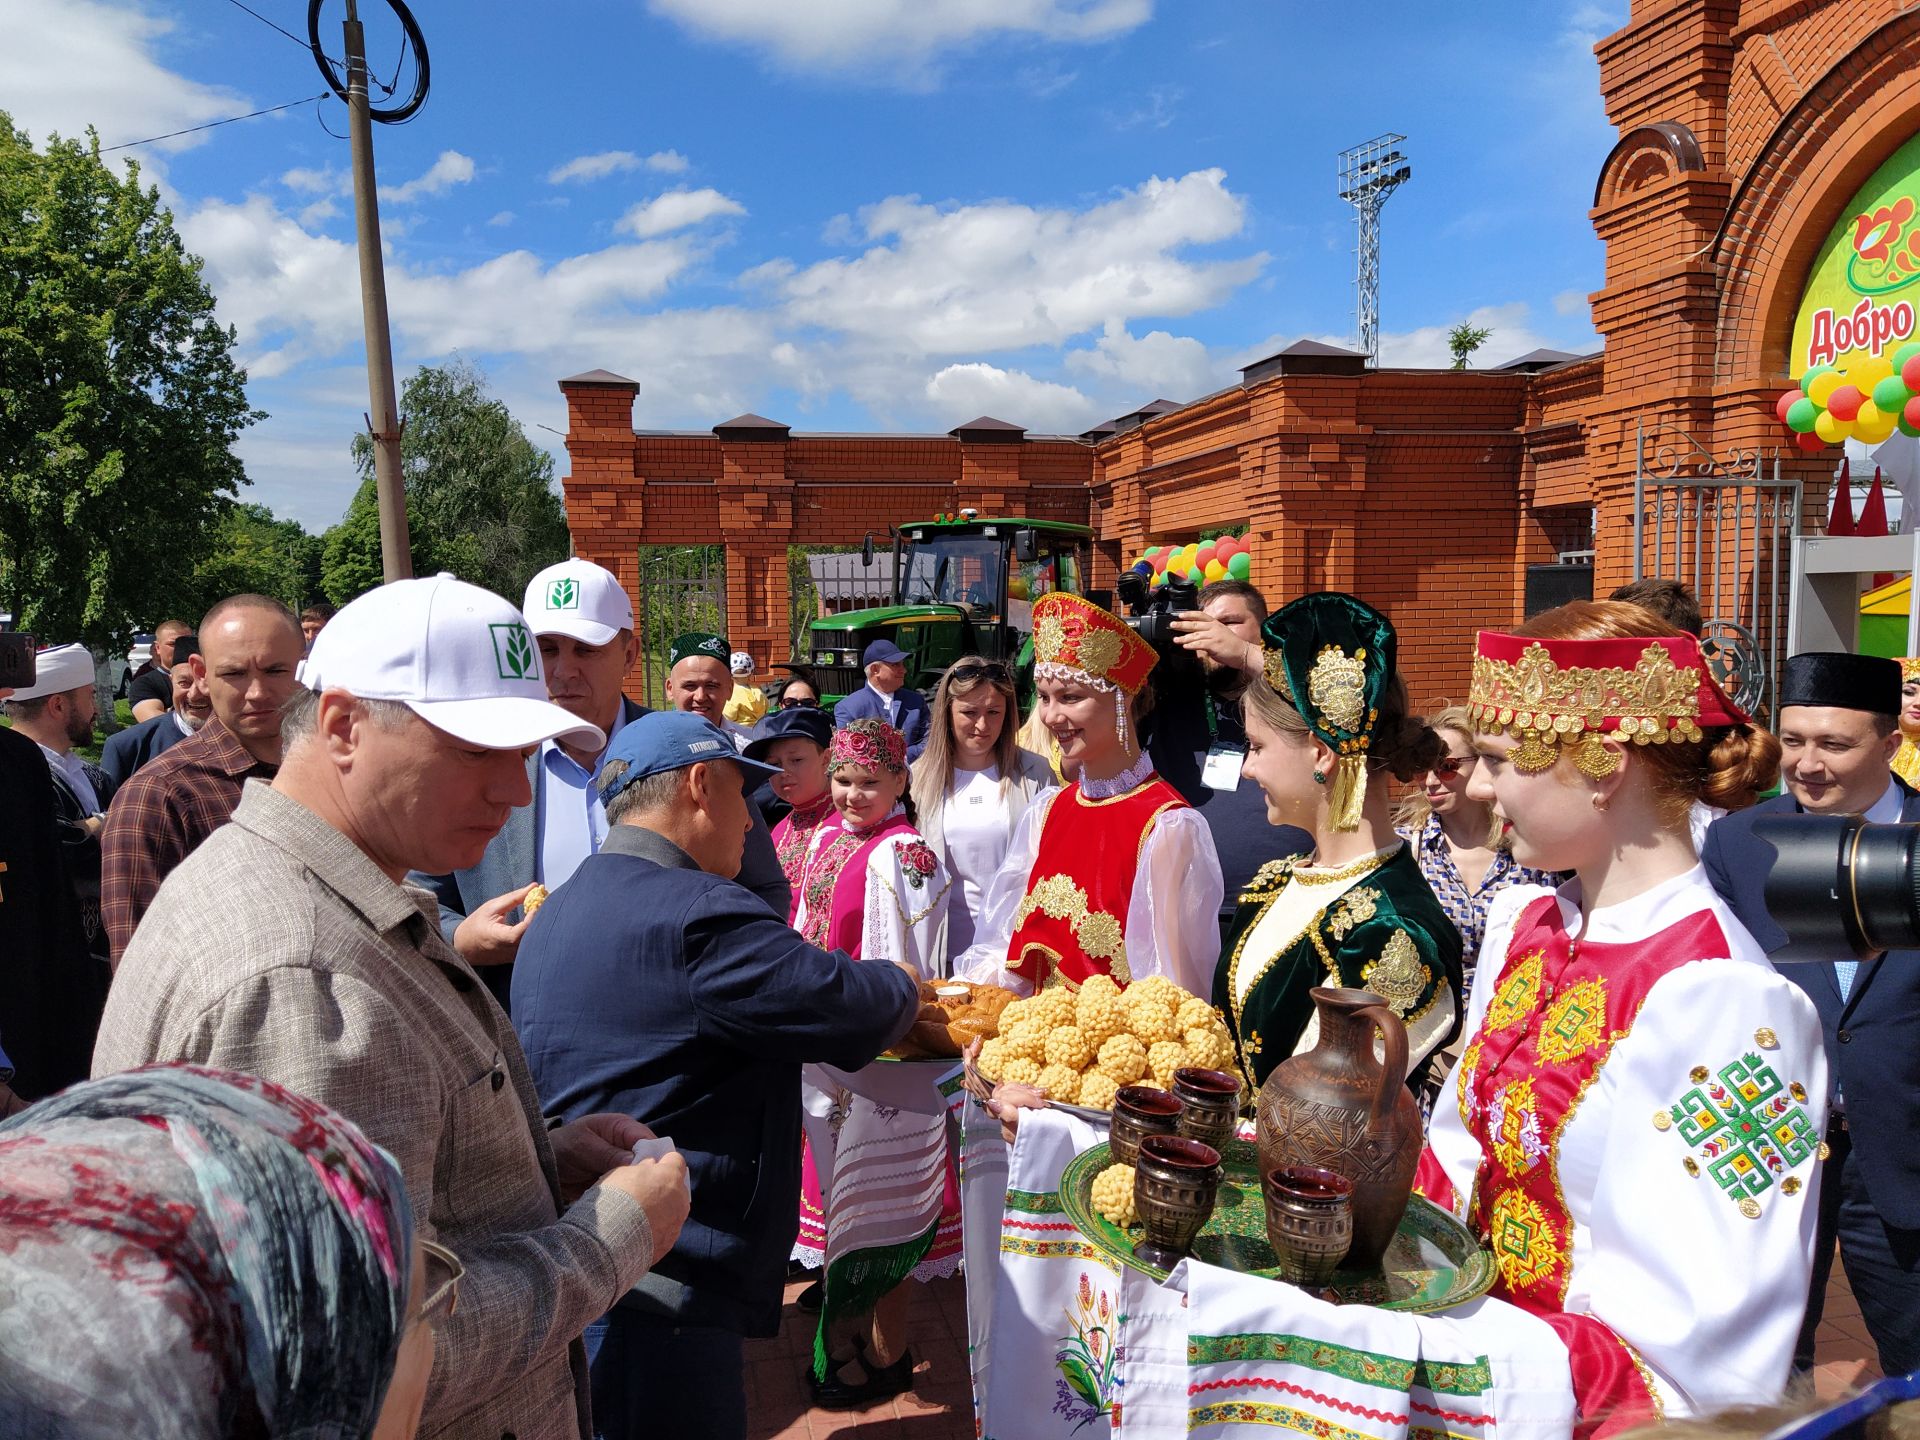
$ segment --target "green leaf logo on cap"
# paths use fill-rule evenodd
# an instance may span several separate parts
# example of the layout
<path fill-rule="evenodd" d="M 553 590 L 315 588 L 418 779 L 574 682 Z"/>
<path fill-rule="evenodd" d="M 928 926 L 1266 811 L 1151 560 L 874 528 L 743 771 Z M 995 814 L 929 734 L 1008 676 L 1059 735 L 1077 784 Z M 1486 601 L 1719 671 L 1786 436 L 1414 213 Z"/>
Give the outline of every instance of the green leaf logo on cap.
<path fill-rule="evenodd" d="M 580 596 L 578 582 L 571 578 L 560 578 L 549 583 L 547 594 L 547 608 L 554 610 L 570 610 L 578 608 Z"/>
<path fill-rule="evenodd" d="M 488 626 L 493 641 L 498 674 L 502 679 L 521 680 L 539 679 L 538 652 L 527 626 L 519 623 L 496 623 Z"/>

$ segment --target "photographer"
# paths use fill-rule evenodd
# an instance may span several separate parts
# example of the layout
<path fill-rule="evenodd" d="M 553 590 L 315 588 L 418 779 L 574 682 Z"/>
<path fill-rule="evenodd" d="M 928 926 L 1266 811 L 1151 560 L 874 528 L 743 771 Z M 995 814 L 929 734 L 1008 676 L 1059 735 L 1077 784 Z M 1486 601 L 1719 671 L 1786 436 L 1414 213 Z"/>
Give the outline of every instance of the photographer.
<path fill-rule="evenodd" d="M 1796 1371 L 1810 1370 L 1836 1240 L 1885 1373 L 1902 1374 L 1920 1366 L 1920 1080 L 1920 1049 L 1913 1040 L 1920 1023 L 1920 951 L 1897 951 L 1863 962 L 1837 950 L 1831 959 L 1780 965 L 1781 972 L 1810 995 L 1820 1015 L 1833 1083 L 1809 1303 L 1795 1354 Z M 1857 815 L 1875 823 L 1920 822 L 1920 795 L 1887 768 L 1899 739 L 1902 668 L 1892 660 L 1839 652 L 1792 656 L 1782 674 L 1779 731 L 1786 794 L 1714 822 L 1701 854 L 1711 882 L 1767 953 L 1778 952 L 1790 937 L 1764 901 L 1775 846 L 1755 833 L 1755 823 L 1771 816 Z"/>
<path fill-rule="evenodd" d="M 1170 645 L 1155 644 L 1161 658 L 1153 676 L 1155 706 L 1142 723 L 1143 743 L 1156 768 L 1205 819 L 1221 861 L 1224 891 L 1220 922 L 1223 935 L 1242 891 L 1261 867 L 1272 860 L 1310 852 L 1313 839 L 1299 827 L 1270 825 L 1261 788 L 1242 774 L 1247 748 L 1240 701 L 1249 680 L 1260 672 L 1264 656 L 1259 631 L 1269 611 L 1261 591 L 1245 581 L 1221 580 L 1199 589 L 1195 607 L 1169 612 Z"/>

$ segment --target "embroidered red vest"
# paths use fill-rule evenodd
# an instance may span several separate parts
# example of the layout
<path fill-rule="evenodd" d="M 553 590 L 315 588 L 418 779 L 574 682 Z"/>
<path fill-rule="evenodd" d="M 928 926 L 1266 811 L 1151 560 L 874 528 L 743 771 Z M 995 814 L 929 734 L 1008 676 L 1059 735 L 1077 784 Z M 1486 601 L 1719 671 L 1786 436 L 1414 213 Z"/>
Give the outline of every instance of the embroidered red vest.
<path fill-rule="evenodd" d="M 1025 898 L 1016 912 L 1008 959 L 1008 969 L 1038 988 L 1059 983 L 1075 988 L 1091 975 L 1109 975 L 1124 988 L 1132 978 L 1125 951 L 1124 928 L 1147 830 L 1162 812 L 1188 807 L 1177 791 L 1156 775 L 1124 794 L 1103 800 L 1085 799 L 1077 783 L 1067 788 L 1052 804 L 1043 827 Z"/>
<path fill-rule="evenodd" d="M 1518 917 L 1483 1024 L 1463 1055 L 1450 1086 L 1464 1122 L 1483 1152 L 1466 1219 L 1489 1244 L 1497 1268 L 1495 1294 L 1545 1319 L 1568 1345 L 1576 1398 L 1583 1417 L 1575 1435 L 1603 1437 L 1653 1415 L 1656 1407 L 1636 1354 L 1600 1321 L 1564 1310 L 1571 1273 L 1573 1221 L 1558 1175 L 1559 1138 L 1618 1041 L 1627 1035 L 1653 984 L 1682 965 L 1731 952 L 1714 914 L 1704 909 L 1632 945 L 1570 941 L 1555 897 L 1543 895 Z M 1423 1155 L 1416 1189 L 1449 1206 L 1456 1197 L 1442 1167 L 1430 1151 Z"/>

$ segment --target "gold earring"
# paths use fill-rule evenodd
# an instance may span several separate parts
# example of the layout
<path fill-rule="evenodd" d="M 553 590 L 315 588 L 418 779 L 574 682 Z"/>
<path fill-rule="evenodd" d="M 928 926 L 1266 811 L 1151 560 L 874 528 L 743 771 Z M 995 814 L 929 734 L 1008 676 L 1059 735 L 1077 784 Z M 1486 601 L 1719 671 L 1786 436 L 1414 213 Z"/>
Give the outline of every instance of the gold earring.
<path fill-rule="evenodd" d="M 1608 778 L 1619 769 L 1621 761 L 1620 754 L 1607 748 L 1597 734 L 1588 732 L 1574 748 L 1572 758 L 1577 768 L 1590 779 L 1599 780 Z"/>
<path fill-rule="evenodd" d="M 1590 797 L 1592 805 L 1596 812 L 1605 812 L 1608 807 L 1608 798 L 1597 793 Z"/>

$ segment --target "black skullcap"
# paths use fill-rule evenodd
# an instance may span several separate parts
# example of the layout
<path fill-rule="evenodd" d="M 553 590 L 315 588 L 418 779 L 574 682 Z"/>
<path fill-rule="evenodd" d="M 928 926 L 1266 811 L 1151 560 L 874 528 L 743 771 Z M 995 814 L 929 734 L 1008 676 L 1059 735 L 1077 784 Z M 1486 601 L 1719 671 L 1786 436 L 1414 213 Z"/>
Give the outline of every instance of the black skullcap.
<path fill-rule="evenodd" d="M 1841 652 L 1811 652 L 1788 658 L 1781 680 L 1780 705 L 1847 708 L 1897 718 L 1901 710 L 1903 677 L 1900 664 L 1892 659 Z"/>

